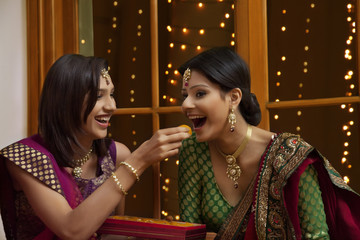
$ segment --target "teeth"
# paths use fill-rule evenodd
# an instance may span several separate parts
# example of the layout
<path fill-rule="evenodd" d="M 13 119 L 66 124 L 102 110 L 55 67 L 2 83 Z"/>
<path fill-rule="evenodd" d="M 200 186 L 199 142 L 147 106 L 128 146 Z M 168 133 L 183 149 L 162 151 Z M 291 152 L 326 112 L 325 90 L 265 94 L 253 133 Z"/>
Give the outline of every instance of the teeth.
<path fill-rule="evenodd" d="M 110 117 L 99 117 L 95 119 L 98 119 L 96 120 L 103 121 L 109 121 L 110 119 Z"/>
<path fill-rule="evenodd" d="M 204 118 L 204 116 L 188 116 L 188 117 L 190 120 L 197 119 Z"/>

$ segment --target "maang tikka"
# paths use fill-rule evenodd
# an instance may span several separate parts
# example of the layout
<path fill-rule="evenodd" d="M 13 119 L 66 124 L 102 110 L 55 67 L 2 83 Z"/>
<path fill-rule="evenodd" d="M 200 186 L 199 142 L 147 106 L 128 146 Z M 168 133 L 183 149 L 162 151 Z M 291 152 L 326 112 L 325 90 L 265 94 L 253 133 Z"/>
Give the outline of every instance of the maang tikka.
<path fill-rule="evenodd" d="M 184 71 L 183 78 L 184 83 L 185 81 L 185 86 L 188 86 L 188 82 L 191 76 L 191 72 L 190 68 L 188 68 Z"/>
<path fill-rule="evenodd" d="M 106 80 L 106 84 L 109 85 L 110 83 L 110 79 L 111 79 L 109 74 L 108 71 L 109 70 L 106 70 L 105 68 L 101 70 L 101 76 Z"/>
<path fill-rule="evenodd" d="M 236 120 L 236 117 L 234 107 L 232 107 L 228 116 L 228 120 L 230 124 L 230 131 L 233 132 L 234 132 Z"/>

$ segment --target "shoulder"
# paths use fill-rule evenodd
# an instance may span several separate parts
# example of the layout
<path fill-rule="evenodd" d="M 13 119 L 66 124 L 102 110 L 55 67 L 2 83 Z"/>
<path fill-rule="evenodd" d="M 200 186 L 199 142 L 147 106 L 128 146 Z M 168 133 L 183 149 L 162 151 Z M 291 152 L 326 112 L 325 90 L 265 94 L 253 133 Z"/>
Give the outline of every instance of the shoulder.
<path fill-rule="evenodd" d="M 276 136 L 273 141 L 270 147 L 269 152 L 269 158 L 274 168 L 277 172 L 289 170 L 290 171 L 294 169 L 301 164 L 314 149 L 311 145 L 304 140 L 298 135 L 290 133 L 281 133 Z"/>
<path fill-rule="evenodd" d="M 115 141 L 114 142 L 116 150 L 116 164 L 118 167 L 118 164 L 126 159 L 131 153 L 131 152 L 128 147 L 125 144 Z"/>

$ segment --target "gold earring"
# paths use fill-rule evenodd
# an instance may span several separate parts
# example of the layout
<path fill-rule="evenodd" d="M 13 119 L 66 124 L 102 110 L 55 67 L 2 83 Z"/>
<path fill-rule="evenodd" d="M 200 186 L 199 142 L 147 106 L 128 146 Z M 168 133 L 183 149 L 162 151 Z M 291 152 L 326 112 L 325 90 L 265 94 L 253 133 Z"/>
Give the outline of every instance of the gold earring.
<path fill-rule="evenodd" d="M 234 132 L 236 120 L 236 116 L 235 114 L 234 107 L 232 107 L 228 116 L 228 120 L 231 126 L 230 127 L 230 131 L 233 132 Z"/>

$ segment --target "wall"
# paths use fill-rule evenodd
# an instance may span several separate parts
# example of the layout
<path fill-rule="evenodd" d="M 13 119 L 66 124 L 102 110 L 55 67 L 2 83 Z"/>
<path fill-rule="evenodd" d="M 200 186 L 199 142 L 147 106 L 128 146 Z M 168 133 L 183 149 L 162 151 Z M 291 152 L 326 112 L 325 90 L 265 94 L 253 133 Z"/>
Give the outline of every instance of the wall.
<path fill-rule="evenodd" d="M 1 98 L 0 105 L 0 112 L 1 116 L 0 123 L 0 149 L 17 140 L 26 136 L 27 128 L 27 80 L 27 65 L 26 42 L 26 0 L 0 0 L 0 30 L 1 34 L 0 43 L 0 94 Z M 5 239 L 1 219 L 0 220 L 0 240 Z"/>
<path fill-rule="evenodd" d="M 26 135 L 27 121 L 26 103 L 27 97 L 27 86 L 26 82 L 27 72 L 26 63 L 27 59 L 26 50 L 26 0 L 0 0 L 0 30 L 1 34 L 0 43 L 0 70 L 1 74 L 0 79 L 0 94 L 1 98 L 0 105 L 1 118 L 0 123 L 0 148 L 1 148 L 18 139 Z"/>

